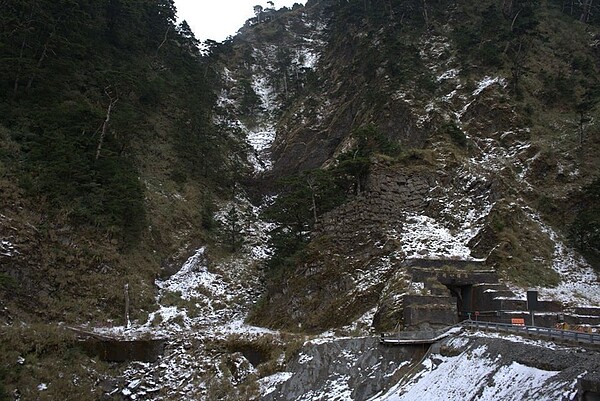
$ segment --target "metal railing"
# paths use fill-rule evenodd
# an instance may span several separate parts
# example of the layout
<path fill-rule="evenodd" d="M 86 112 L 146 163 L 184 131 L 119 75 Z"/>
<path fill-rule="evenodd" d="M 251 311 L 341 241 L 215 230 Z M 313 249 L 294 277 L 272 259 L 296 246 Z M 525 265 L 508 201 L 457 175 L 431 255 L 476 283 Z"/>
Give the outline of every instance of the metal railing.
<path fill-rule="evenodd" d="M 600 346 L 600 334 L 541 327 L 533 326 L 521 326 L 502 323 L 498 323 L 482 321 L 467 320 L 462 322 L 464 327 L 473 328 L 480 330 L 484 330 L 502 332 L 523 335 L 556 341 L 557 340 L 569 342 L 574 342 L 582 344 L 591 344 Z"/>
<path fill-rule="evenodd" d="M 380 342 L 384 344 L 397 345 L 406 345 L 429 344 L 436 342 L 446 337 L 457 333 L 461 331 L 461 324 L 456 324 L 439 330 L 421 331 L 401 331 L 393 333 L 380 333 Z"/>

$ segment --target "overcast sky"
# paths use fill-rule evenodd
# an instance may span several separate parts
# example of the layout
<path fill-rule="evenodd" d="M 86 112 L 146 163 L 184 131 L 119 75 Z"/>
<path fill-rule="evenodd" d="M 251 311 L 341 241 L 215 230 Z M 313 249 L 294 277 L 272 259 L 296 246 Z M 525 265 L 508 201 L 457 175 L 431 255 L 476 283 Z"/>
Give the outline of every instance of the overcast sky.
<path fill-rule="evenodd" d="M 241 28 L 246 20 L 254 16 L 253 8 L 256 4 L 267 8 L 267 1 L 259 0 L 175 0 L 175 3 L 179 20 L 186 20 L 192 29 L 197 39 L 203 41 L 207 39 L 212 39 L 218 41 L 222 41 L 231 35 L 232 36 Z M 286 6 L 291 8 L 294 3 L 306 4 L 306 0 L 273 0 L 276 9 Z"/>

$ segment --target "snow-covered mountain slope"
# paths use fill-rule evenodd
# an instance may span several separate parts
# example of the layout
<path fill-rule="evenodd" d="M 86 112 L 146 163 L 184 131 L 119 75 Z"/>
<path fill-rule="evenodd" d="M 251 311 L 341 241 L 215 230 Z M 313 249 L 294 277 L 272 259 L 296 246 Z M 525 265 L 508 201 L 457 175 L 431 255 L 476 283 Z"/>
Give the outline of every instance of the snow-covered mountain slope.
<path fill-rule="evenodd" d="M 349 197 L 347 203 L 320 218 L 311 235 L 311 242 L 295 267 L 284 271 L 286 285 L 269 285 L 268 303 L 261 304 L 263 325 L 273 322 L 280 326 L 325 329 L 332 325 L 346 325 L 373 307 L 384 308 L 384 287 L 395 287 L 395 298 L 409 292 L 407 274 L 398 266 L 406 259 L 469 260 L 487 265 L 523 300 L 525 289 L 538 288 L 545 299 L 554 299 L 574 306 L 599 305 L 598 276 L 590 263 L 575 251 L 569 225 L 576 210 L 569 211 L 567 199 L 593 180 L 595 141 L 590 137 L 586 155 L 574 156 L 569 132 L 547 124 L 549 118 L 565 122 L 574 116 L 548 107 L 539 92 L 540 77 L 547 72 L 538 64 L 543 58 L 563 62 L 557 54 L 558 42 L 538 43 L 527 49 L 527 59 L 515 59 L 512 52 L 519 50 L 518 38 L 496 39 L 500 61 L 495 68 L 472 55 L 462 42 L 460 16 L 474 12 L 466 5 L 436 4 L 430 28 L 423 31 L 420 18 L 401 7 L 381 21 L 372 15 L 377 9 L 365 10 L 366 16 L 349 4 L 328 5 L 321 14 L 309 14 L 309 18 L 326 15 L 324 29 L 316 31 L 324 43 L 312 49 L 318 62 L 310 67 L 315 82 L 290 96 L 284 85 L 272 85 L 268 93 L 286 101 L 279 103 L 274 124 L 278 129 L 271 149 L 274 159 L 272 175 L 280 176 L 316 167 L 332 169 L 337 159 L 355 145 L 354 131 L 371 125 L 380 135 L 405 149 L 394 158 L 373 154 L 368 181 L 362 193 Z M 255 34 L 242 36 L 240 43 L 252 43 L 256 71 L 276 71 L 278 59 L 269 56 L 278 42 Z M 532 72 L 524 82 L 515 75 L 514 63 L 526 63 Z M 535 39 L 561 15 L 552 13 L 531 36 Z M 552 214 L 550 204 L 561 205 L 560 217 Z M 390 286 L 389 281 L 394 275 L 400 280 Z M 576 165 L 585 166 L 587 176 Z M 497 9 L 494 15 L 505 19 Z M 565 182 L 561 189 L 555 181 Z"/>
<path fill-rule="evenodd" d="M 291 100 L 303 93 L 316 68 L 325 43 L 325 17 L 322 13 L 322 4 L 314 5 L 278 15 L 273 22 L 243 27 L 222 61 L 222 81 L 217 110 L 217 123 L 221 125 L 225 131 L 240 130 L 244 133 L 252 150 L 249 162 L 253 165 L 256 173 L 263 173 L 272 168 L 271 148 L 276 139 L 276 133 L 285 109 Z M 277 36 L 273 37 L 273 31 L 277 31 Z"/>
<path fill-rule="evenodd" d="M 584 190 L 597 176 L 599 146 L 595 104 L 584 104 L 586 88 L 597 84 L 599 28 L 578 21 L 552 2 L 536 3 L 536 9 L 502 9 L 490 0 L 459 2 L 358 1 L 310 0 L 305 7 L 273 13 L 272 18 L 248 23 L 234 39 L 214 48 L 213 63 L 205 67 L 219 75 L 211 137 L 215 147 L 230 146 L 238 151 L 218 161 L 231 166 L 228 188 L 217 188 L 214 208 L 209 206 L 210 190 L 190 189 L 184 184 L 143 178 L 158 215 L 172 231 L 151 227 L 157 243 L 172 235 L 173 256 L 156 255 L 153 248 L 135 266 L 152 257 L 178 269 L 130 289 L 134 308 L 142 295 L 156 303 L 152 309 L 136 310 L 136 318 L 121 327 L 100 327 L 92 322 L 86 329 L 120 341 L 154 339 L 165 341 L 164 354 L 155 362 L 111 364 L 112 375 L 94 376 L 96 361 L 88 358 L 84 368 L 109 398 L 130 400 L 334 400 L 355 401 L 515 399 L 536 400 L 571 400 L 579 377 L 599 369 L 597 352 L 481 333 L 459 334 L 435 350 L 383 346 L 378 343 L 377 330 L 400 330 L 414 326 L 426 329 L 471 312 L 465 299 L 476 292 L 487 301 L 486 318 L 500 318 L 506 304 L 525 314 L 525 289 L 536 288 L 550 311 L 541 317 L 557 320 L 566 305 L 583 309 L 572 318 L 590 318 L 586 329 L 594 329 L 592 306 L 600 306 L 597 261 L 578 252 L 586 235 L 573 236 L 578 215 L 594 201 Z M 24 241 L 15 241 L 12 231 L 29 232 L 28 238 L 39 238 L 37 228 L 13 224 L 11 219 L 24 208 L 16 203 L 0 215 L 0 226 L 11 235 L 0 238 L 0 260 L 22 259 Z M 274 182 L 287 177 L 293 198 L 283 209 L 288 226 L 262 212 L 288 193 Z M 120 311 L 123 285 L 118 280 L 106 301 Z M 61 382 L 45 380 L 33 386 L 42 396 Z M 433 318 L 411 326 L 413 312 Z M 21 369 L 23 356 L 11 357 L 10 368 Z M 52 239 L 70 248 L 68 236 Z M 160 172 L 183 178 L 168 166 Z M 108 264 L 98 274 L 113 277 Z M 213 167 L 192 158 L 189 165 Z M 328 205 L 325 193 L 340 196 Z M 126 275 L 142 280 L 132 268 Z"/>
<path fill-rule="evenodd" d="M 216 219 L 244 242 L 239 251 L 215 265 L 210 262 L 210 249 L 198 249 L 177 274 L 157 283 L 159 309 L 135 327 L 108 331 L 134 337 L 157 333 L 169 340 L 164 357 L 154 364 L 132 364 L 118 392 L 141 399 L 171 399 L 175 397 L 221 399 L 392 401 L 427 397 L 440 400 L 489 399 L 564 400 L 574 397 L 578 378 L 598 368 L 598 355 L 515 338 L 498 338 L 481 333 L 463 334 L 445 343 L 440 351 L 424 355 L 380 346 L 376 339 L 359 337 L 373 332 L 372 326 L 402 328 L 405 296 L 452 298 L 451 288 L 418 275 L 405 261 L 422 260 L 470 262 L 497 276 L 517 297 L 511 301 L 524 302 L 526 288 L 537 287 L 542 298 L 579 306 L 599 306 L 598 276 L 592 265 L 573 248 L 565 225 L 558 224 L 539 204 L 554 186 L 545 165 L 554 134 L 544 125 L 545 111 L 527 109 L 516 90 L 514 59 L 506 59 L 504 68 L 489 68 L 466 58 L 453 21 L 466 11 L 455 5 L 438 5 L 425 30 L 419 16 L 390 12 L 386 24 L 343 3 L 315 1 L 269 22 L 246 26 L 220 57 L 221 87 L 215 121 L 224 132 L 242 132 L 252 155 L 242 162 L 253 166 L 255 179 L 267 181 L 313 168 L 333 169 L 356 143 L 353 132 L 367 125 L 403 149 L 397 155 L 370 153 L 368 175 L 363 188 L 348 192 L 345 203 L 314 219 L 316 224 L 302 233 L 310 241 L 283 269 L 267 272 L 265 283 L 262 266 L 273 254 L 267 243 L 276 222 L 262 222 L 261 206 L 252 205 L 242 191 L 216 213 Z M 556 174 L 571 189 L 589 182 L 577 166 L 590 171 L 594 161 L 578 160 L 562 148 L 551 156 L 561 168 Z M 322 334 L 312 339 L 244 324 L 251 308 L 254 324 Z M 537 80 L 524 90 L 534 104 Z M 517 42 L 510 38 L 502 57 L 508 57 Z M 466 276 L 474 270 L 465 263 Z M 566 189 L 556 197 L 569 197 Z"/>

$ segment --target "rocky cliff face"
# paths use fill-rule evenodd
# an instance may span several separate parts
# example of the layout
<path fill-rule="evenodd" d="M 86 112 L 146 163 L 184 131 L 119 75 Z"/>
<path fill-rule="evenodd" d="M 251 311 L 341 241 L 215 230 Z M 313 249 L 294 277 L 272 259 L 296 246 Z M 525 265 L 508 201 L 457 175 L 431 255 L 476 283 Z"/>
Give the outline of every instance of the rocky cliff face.
<path fill-rule="evenodd" d="M 390 388 L 410 367 L 423 356 L 424 351 L 418 347 L 400 347 L 392 348 L 379 345 L 377 338 L 355 338 L 342 340 L 321 339 L 305 343 L 298 356 L 286 366 L 287 374 L 283 383 L 271 383 L 262 399 L 266 401 L 285 400 L 313 400 L 320 399 L 326 395 L 330 399 L 347 399 L 366 400 Z"/>
<path fill-rule="evenodd" d="M 262 399 L 269 400 L 314 400 L 329 399 L 387 401 L 412 400 L 424 396 L 432 400 L 512 399 L 539 400 L 571 400 L 584 394 L 574 383 L 581 385 L 586 377 L 594 383 L 595 377 L 593 373 L 598 367 L 598 354 L 594 352 L 580 352 L 548 343 L 531 341 L 525 343 L 515 338 L 501 339 L 490 336 L 465 333 L 445 341 L 423 355 L 419 346 L 393 347 L 381 345 L 369 339 L 333 340 L 305 344 L 298 357 L 287 366 L 289 372 L 280 376 L 283 381 L 267 387 L 270 392 Z"/>
<path fill-rule="evenodd" d="M 345 204 L 317 218 L 304 254 L 271 288 L 255 315 L 260 323 L 318 329 L 345 325 L 372 308 L 382 308 L 384 298 L 414 291 L 398 263 L 411 258 L 483 260 L 514 288 L 540 287 L 545 296 L 566 301 L 576 293 L 563 291 L 580 284 L 581 303 L 598 303 L 593 291 L 598 281 L 589 264 L 570 250 L 567 234 L 577 210 L 567 206 L 594 177 L 598 145 L 594 120 L 584 122 L 585 146 L 579 146 L 575 125 L 576 111 L 564 98 L 554 98 L 542 87 L 565 72 L 561 50 L 566 43 L 577 43 L 578 56 L 597 63 L 595 25 L 582 25 L 554 4 L 520 4 L 522 15 L 516 10 L 503 10 L 490 3 L 472 5 L 438 2 L 426 5 L 368 2 L 363 5 L 316 1 L 280 17 L 279 21 L 249 28 L 233 41 L 251 47 L 254 54 L 281 53 L 281 45 L 292 48 L 303 42 L 313 55 L 303 77 L 291 73 L 298 66 L 293 63 L 267 78 L 273 96 L 283 100 L 271 112 L 276 133 L 271 150 L 274 168 L 267 174 L 276 177 L 312 168 L 333 169 L 339 157 L 356 147 L 355 129 L 368 126 L 403 150 L 394 157 L 372 154 L 365 187 L 351 195 Z M 571 65 L 568 74 L 574 82 L 581 77 L 572 95 L 581 97 L 595 79 Z M 303 38 L 294 44 L 260 35 L 284 25 L 293 32 L 284 37 Z M 253 57 L 254 71 L 276 71 L 272 57 Z M 491 35 L 485 24 L 498 23 L 501 36 Z M 464 18 L 473 18 L 475 29 L 463 25 Z M 300 19 L 303 25 L 287 22 Z"/>

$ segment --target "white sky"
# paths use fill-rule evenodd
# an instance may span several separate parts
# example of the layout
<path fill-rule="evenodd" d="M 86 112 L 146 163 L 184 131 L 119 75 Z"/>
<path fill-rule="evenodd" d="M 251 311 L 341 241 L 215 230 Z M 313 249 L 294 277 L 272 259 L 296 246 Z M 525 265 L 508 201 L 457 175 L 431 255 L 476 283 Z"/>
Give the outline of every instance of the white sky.
<path fill-rule="evenodd" d="M 258 5 L 267 7 L 267 0 L 175 0 L 178 18 L 180 20 L 186 20 L 192 29 L 197 39 L 201 41 L 208 39 L 212 39 L 218 41 L 222 41 L 231 35 L 232 36 L 241 28 L 246 20 L 254 16 L 253 6 Z M 276 9 L 286 6 L 291 8 L 294 3 L 306 4 L 306 0 L 273 0 Z"/>

